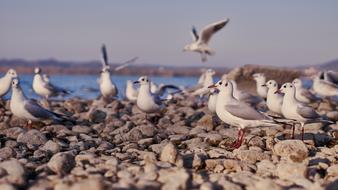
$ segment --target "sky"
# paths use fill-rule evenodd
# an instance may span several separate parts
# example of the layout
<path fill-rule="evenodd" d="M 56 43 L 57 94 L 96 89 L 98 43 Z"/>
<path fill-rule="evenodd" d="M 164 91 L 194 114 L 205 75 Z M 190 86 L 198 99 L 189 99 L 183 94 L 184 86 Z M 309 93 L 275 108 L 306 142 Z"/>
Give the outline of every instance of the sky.
<path fill-rule="evenodd" d="M 308 65 L 318 64 L 338 58 L 338 1 L 334 0 L 319 1 L 315 0 L 285 0 L 225 1 L 215 0 L 211 1 L 191 0 L 182 1 L 178 0 L 165 1 L 159 0 L 144 0 L 140 1 L 126 0 L 120 1 L 98 0 L 60 0 L 56 1 L 46 0 L 32 0 L 28 1 L 12 0 L 0 0 L 0 59 L 22 58 L 29 60 L 47 59 L 51 58 L 68 61 L 87 61 L 100 59 L 100 45 L 106 44 L 111 62 L 122 62 L 134 56 L 139 56 L 142 63 L 182 66 L 239 66 L 247 64 L 253 64 L 283 66 Z M 202 63 L 197 53 L 183 53 L 182 48 L 192 40 L 190 31 L 193 24 L 199 30 L 207 24 L 230 17 L 228 25 L 213 36 L 209 45 L 217 53 L 208 59 L 207 63 Z"/>

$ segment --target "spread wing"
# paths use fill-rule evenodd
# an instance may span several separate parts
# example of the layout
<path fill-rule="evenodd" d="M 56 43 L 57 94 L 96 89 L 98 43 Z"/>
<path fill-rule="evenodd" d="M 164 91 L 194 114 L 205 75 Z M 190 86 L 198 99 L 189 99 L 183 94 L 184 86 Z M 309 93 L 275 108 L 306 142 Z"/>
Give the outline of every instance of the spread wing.
<path fill-rule="evenodd" d="M 213 23 L 205 27 L 202 31 L 200 37 L 201 35 L 201 41 L 205 42 L 203 43 L 208 43 L 213 34 L 215 33 L 224 27 L 229 21 L 229 19 L 225 19 L 227 20 L 218 21 L 220 22 Z"/>
<path fill-rule="evenodd" d="M 237 117 L 241 118 L 245 120 L 263 120 L 267 119 L 264 115 L 260 113 L 248 105 L 244 103 L 238 102 L 235 103 L 237 104 L 226 105 L 225 108 L 229 113 Z"/>
<path fill-rule="evenodd" d="M 135 62 L 138 58 L 139 57 L 135 57 L 125 62 L 118 66 L 113 70 L 118 71 L 126 67 L 127 67 Z"/>
<path fill-rule="evenodd" d="M 198 40 L 199 38 L 198 32 L 197 31 L 195 27 L 193 25 L 192 29 L 191 33 L 192 33 L 193 40 L 194 42 Z"/>
<path fill-rule="evenodd" d="M 318 114 L 313 108 L 305 106 L 298 106 L 297 109 L 298 114 L 307 119 L 316 119 L 320 117 Z"/>
<path fill-rule="evenodd" d="M 103 67 L 110 65 L 108 63 L 108 57 L 106 47 L 104 43 L 101 48 L 102 57 L 102 61 Z"/>
<path fill-rule="evenodd" d="M 181 89 L 178 87 L 174 85 L 164 85 L 162 86 L 161 86 L 157 93 L 160 97 L 161 96 L 169 89 L 171 89 L 175 90 L 175 93 L 181 92 Z"/>

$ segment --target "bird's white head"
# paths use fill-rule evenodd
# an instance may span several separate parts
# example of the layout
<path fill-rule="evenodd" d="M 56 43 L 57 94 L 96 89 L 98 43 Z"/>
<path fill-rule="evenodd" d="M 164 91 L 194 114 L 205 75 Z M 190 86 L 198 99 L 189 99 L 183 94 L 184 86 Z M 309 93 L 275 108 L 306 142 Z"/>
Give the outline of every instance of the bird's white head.
<path fill-rule="evenodd" d="M 49 76 L 47 74 L 43 74 L 43 79 L 44 81 L 49 82 Z"/>
<path fill-rule="evenodd" d="M 15 70 L 13 69 L 9 69 L 7 72 L 7 76 L 9 76 L 11 78 L 16 78 L 17 76 L 17 74 Z"/>
<path fill-rule="evenodd" d="M 291 83 L 285 83 L 285 85 L 284 83 L 278 91 L 279 92 L 283 93 L 284 94 L 294 94 L 295 92 L 295 86 Z"/>
<path fill-rule="evenodd" d="M 216 83 L 208 87 L 209 88 L 216 88 L 216 89 L 220 91 L 218 92 L 223 92 L 227 94 L 231 94 L 232 96 L 233 92 L 233 86 L 231 82 L 227 80 L 221 80 Z"/>
<path fill-rule="evenodd" d="M 276 90 L 277 92 L 278 88 L 278 83 L 274 80 L 270 80 L 264 85 L 268 87 L 268 89 Z"/>
<path fill-rule="evenodd" d="M 36 74 L 40 74 L 41 72 L 41 68 L 37 67 L 34 69 L 34 73 Z"/>
<path fill-rule="evenodd" d="M 299 79 L 297 78 L 293 80 L 292 84 L 297 88 L 303 87 L 302 86 L 302 81 Z"/>
<path fill-rule="evenodd" d="M 20 83 L 19 79 L 18 78 L 14 78 L 12 81 L 12 88 L 18 88 Z"/>
<path fill-rule="evenodd" d="M 144 85 L 150 85 L 150 81 L 147 76 L 142 76 L 136 81 L 134 81 L 134 84 L 140 84 L 141 86 Z"/>

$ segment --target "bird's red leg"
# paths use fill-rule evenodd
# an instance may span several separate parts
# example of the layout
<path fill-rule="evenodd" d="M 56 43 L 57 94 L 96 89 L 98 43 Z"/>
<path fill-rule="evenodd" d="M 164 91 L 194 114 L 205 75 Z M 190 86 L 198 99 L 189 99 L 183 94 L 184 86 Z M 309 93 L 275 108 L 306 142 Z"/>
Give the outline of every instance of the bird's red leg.
<path fill-rule="evenodd" d="M 294 139 L 295 126 L 294 124 L 292 127 L 292 139 Z"/>
<path fill-rule="evenodd" d="M 245 131 L 242 129 L 241 130 L 241 135 L 240 140 L 239 147 L 242 145 L 244 138 Z"/>
<path fill-rule="evenodd" d="M 303 142 L 304 140 L 304 126 L 302 125 L 301 127 L 302 133 L 301 137 Z"/>
<path fill-rule="evenodd" d="M 238 136 L 236 142 L 231 146 L 234 148 L 239 148 L 241 146 L 243 139 L 244 133 L 243 129 L 239 129 L 238 134 Z"/>

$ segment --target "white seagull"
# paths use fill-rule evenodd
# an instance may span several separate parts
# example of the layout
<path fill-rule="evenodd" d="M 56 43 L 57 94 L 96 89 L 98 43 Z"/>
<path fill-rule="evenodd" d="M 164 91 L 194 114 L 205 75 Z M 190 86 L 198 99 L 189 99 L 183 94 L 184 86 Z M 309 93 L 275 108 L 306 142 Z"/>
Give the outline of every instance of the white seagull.
<path fill-rule="evenodd" d="M 315 76 L 315 78 L 313 80 L 313 87 L 314 92 L 323 97 L 327 97 L 338 96 L 338 86 L 333 83 L 330 82 L 326 80 L 322 80 L 321 81 L 320 76 Z"/>
<path fill-rule="evenodd" d="M 274 80 L 269 80 L 266 84 L 266 85 L 268 89 L 267 98 L 266 103 L 269 110 L 279 115 L 282 115 L 282 110 L 283 96 L 279 93 L 278 92 L 278 83 Z"/>
<path fill-rule="evenodd" d="M 212 69 L 207 69 L 209 70 L 206 70 L 204 74 L 204 78 L 203 85 L 199 88 L 192 92 L 191 95 L 196 96 L 201 96 L 199 97 L 206 95 L 208 92 L 209 94 L 210 89 L 208 89 L 209 86 L 213 84 L 213 76 L 215 73 L 216 72 Z"/>
<path fill-rule="evenodd" d="M 99 81 L 99 85 L 101 94 L 104 99 L 108 100 L 112 98 L 117 96 L 118 92 L 118 90 L 116 86 L 112 81 L 111 79 L 110 68 L 108 61 L 108 57 L 106 47 L 104 44 L 101 49 L 102 57 L 102 62 L 103 66 L 100 77 Z"/>
<path fill-rule="evenodd" d="M 10 104 L 10 108 L 12 113 L 19 118 L 28 120 L 28 125 L 27 125 L 30 129 L 32 126 L 32 121 L 51 120 L 58 122 L 63 122 L 61 121 L 67 120 L 61 115 L 48 110 L 40 106 L 36 101 L 32 100 L 26 98 L 21 88 L 19 83 L 19 79 L 13 79 L 12 84 L 12 94 Z"/>
<path fill-rule="evenodd" d="M 13 69 L 9 69 L 5 75 L 1 78 L 0 79 L 0 101 L 1 99 L 10 89 L 12 80 L 17 77 L 17 74 L 15 70 Z"/>
<path fill-rule="evenodd" d="M 211 24 L 203 28 L 199 35 L 195 27 L 192 28 L 193 43 L 189 44 L 184 47 L 183 51 L 188 51 L 197 52 L 201 54 L 202 63 L 203 61 L 204 63 L 207 59 L 207 55 L 212 55 L 215 53 L 209 48 L 208 44 L 213 34 L 222 29 L 229 21 L 229 19 L 224 19 L 226 20 L 219 21 Z"/>
<path fill-rule="evenodd" d="M 296 93 L 295 95 L 296 99 L 303 103 L 309 103 L 314 102 L 320 99 L 317 98 L 317 97 L 308 90 L 303 87 L 303 84 L 301 80 L 297 78 L 295 79 L 294 79 L 292 83 L 295 87 L 296 89 Z"/>
<path fill-rule="evenodd" d="M 267 93 L 268 89 L 265 85 L 266 83 L 266 78 L 264 74 L 262 73 L 256 73 L 252 75 L 254 76 L 253 77 L 256 82 L 256 84 L 257 94 L 261 97 L 265 99 L 267 97 Z"/>
<path fill-rule="evenodd" d="M 293 120 L 298 122 L 301 124 L 302 136 L 301 136 L 303 141 L 304 139 L 304 124 L 311 122 L 318 121 L 319 118 L 320 120 L 320 115 L 312 108 L 307 106 L 296 99 L 295 95 L 296 93 L 296 89 L 293 84 L 289 83 L 286 83 L 282 85 L 282 87 L 278 91 L 285 94 L 283 100 L 282 109 L 282 113 L 285 118 Z M 294 124 L 293 127 L 292 137 L 294 137 Z"/>
<path fill-rule="evenodd" d="M 69 94 L 70 93 L 66 90 L 57 86 L 53 85 L 49 80 L 47 81 L 44 80 L 44 78 L 41 73 L 41 69 L 38 67 L 36 67 L 34 71 L 35 73 L 33 80 L 32 89 L 33 87 L 34 92 L 40 96 L 45 98 L 48 99 L 49 97 L 67 94 Z"/>
<path fill-rule="evenodd" d="M 147 76 L 141 76 L 138 80 L 134 82 L 136 84 L 140 84 L 140 86 L 136 102 L 137 105 L 140 110 L 146 113 L 152 113 L 157 112 L 164 108 L 164 105 L 162 101 L 166 100 L 161 98 L 160 96 L 162 96 L 166 90 L 170 88 L 178 90 L 177 93 L 180 89 L 178 87 L 171 85 L 164 85 L 156 92 L 158 93 L 152 93 L 150 87 L 151 82 L 148 78 Z"/>
<path fill-rule="evenodd" d="M 137 99 L 138 94 L 138 90 L 134 88 L 133 83 L 131 80 L 127 80 L 126 83 L 126 90 L 125 95 L 126 93 L 126 98 L 130 101 L 135 102 Z"/>
<path fill-rule="evenodd" d="M 216 113 L 219 118 L 224 122 L 228 124 L 239 128 L 238 137 L 236 142 L 233 146 L 237 149 L 242 144 L 245 131 L 246 128 L 256 127 L 260 126 L 261 127 L 265 127 L 276 126 L 276 124 L 266 116 L 256 110 L 250 106 L 234 98 L 233 93 L 233 88 L 232 83 L 226 80 L 221 80 L 215 84 L 210 86 L 209 88 L 216 88 L 220 91 L 217 98 L 216 109 Z"/>

